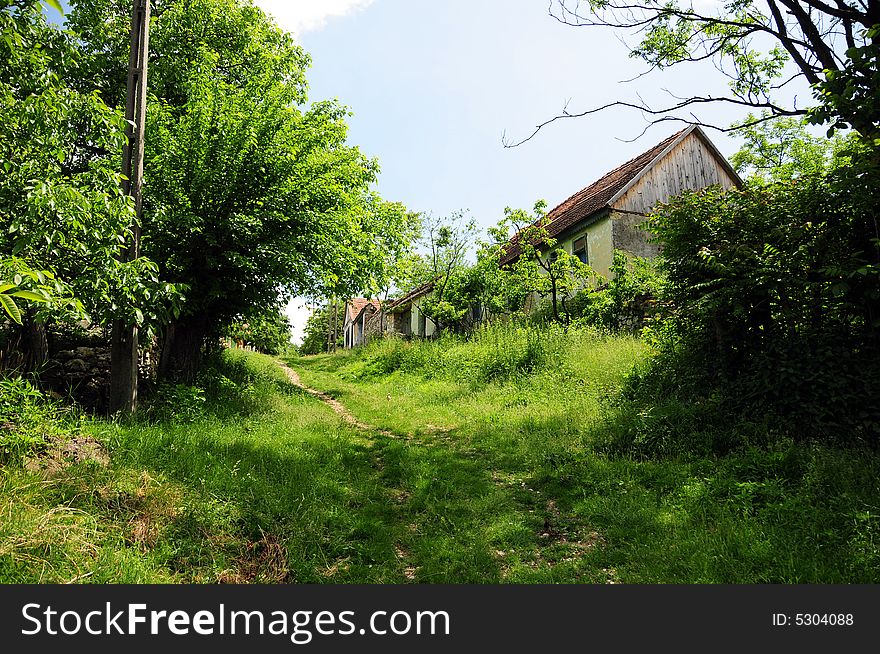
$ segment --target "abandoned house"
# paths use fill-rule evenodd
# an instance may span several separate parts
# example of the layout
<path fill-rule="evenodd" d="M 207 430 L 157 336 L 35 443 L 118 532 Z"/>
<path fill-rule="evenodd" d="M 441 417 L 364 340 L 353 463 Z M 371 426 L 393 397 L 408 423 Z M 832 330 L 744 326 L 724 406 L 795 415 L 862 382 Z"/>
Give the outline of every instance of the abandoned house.
<path fill-rule="evenodd" d="M 433 321 L 420 311 L 420 301 L 429 296 L 434 288 L 432 281 L 418 286 L 397 299 L 386 303 L 366 324 L 366 332 L 367 338 L 379 335 L 395 335 L 407 338 L 417 337 L 428 338 L 434 335 L 436 331 L 436 326 Z"/>
<path fill-rule="evenodd" d="M 370 300 L 363 298 L 353 298 L 346 303 L 343 326 L 344 344 L 345 349 L 366 344 L 366 325 L 372 317 L 380 312 L 380 304 L 378 300 Z"/>
<path fill-rule="evenodd" d="M 731 188 L 742 183 L 734 169 L 702 130 L 696 126 L 688 126 L 637 157 L 618 167 L 558 205 L 547 214 L 549 235 L 557 240 L 557 245 L 589 265 L 602 276 L 609 277 L 615 249 L 640 257 L 650 257 L 658 254 L 658 246 L 649 241 L 649 234 L 639 226 L 655 206 L 687 190 L 697 190 L 713 185 Z M 503 265 L 515 262 L 520 253 L 516 234 L 510 241 L 499 263 Z"/>
<path fill-rule="evenodd" d="M 714 185 L 729 188 L 740 185 L 742 180 L 700 127 L 689 126 L 664 140 L 640 155 L 618 167 L 558 205 L 547 214 L 549 235 L 557 240 L 557 245 L 589 265 L 602 276 L 609 277 L 615 249 L 640 257 L 652 257 L 658 253 L 658 246 L 650 241 L 650 234 L 640 227 L 655 206 L 687 190 L 697 190 Z M 434 291 L 434 283 L 425 283 L 413 289 L 401 297 L 380 307 L 378 301 L 359 298 L 349 302 L 345 318 L 345 347 L 349 348 L 364 344 L 372 337 L 392 334 L 408 338 L 416 337 L 429 338 L 437 332 L 436 326 L 420 309 L 420 303 Z M 501 266 L 515 262 L 519 255 L 518 235 L 513 235 L 500 262 Z M 467 315 L 473 325 L 483 318 L 483 311 L 477 306 Z"/>

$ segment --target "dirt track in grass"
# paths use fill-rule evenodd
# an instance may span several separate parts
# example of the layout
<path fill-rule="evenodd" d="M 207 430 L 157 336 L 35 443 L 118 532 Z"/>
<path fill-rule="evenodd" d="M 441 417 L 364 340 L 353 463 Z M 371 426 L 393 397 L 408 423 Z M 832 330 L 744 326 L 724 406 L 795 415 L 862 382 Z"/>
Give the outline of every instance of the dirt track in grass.
<path fill-rule="evenodd" d="M 358 429 L 375 433 L 388 437 L 395 437 L 392 432 L 378 428 L 363 422 L 358 419 L 342 404 L 331 396 L 327 394 L 307 386 L 302 382 L 298 374 L 291 368 L 285 364 L 279 361 L 278 364 L 284 371 L 288 378 L 293 384 L 307 393 L 327 404 L 334 412 L 345 420 L 350 425 Z"/>

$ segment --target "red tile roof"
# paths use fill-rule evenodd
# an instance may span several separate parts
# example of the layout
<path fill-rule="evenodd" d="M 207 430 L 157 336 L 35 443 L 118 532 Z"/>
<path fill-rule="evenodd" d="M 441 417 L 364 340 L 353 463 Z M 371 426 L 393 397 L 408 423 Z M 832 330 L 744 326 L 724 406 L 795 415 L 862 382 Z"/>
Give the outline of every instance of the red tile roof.
<path fill-rule="evenodd" d="M 573 195 L 546 214 L 546 218 L 550 221 L 546 228 L 552 238 L 576 224 L 581 222 L 607 208 L 611 199 L 648 167 L 650 163 L 692 127 L 688 127 L 676 133 L 640 155 L 616 168 L 592 184 Z M 515 234 L 510 240 L 500 261 L 502 265 L 515 261 L 521 252 L 518 243 L 519 234 Z"/>
<path fill-rule="evenodd" d="M 373 306 L 377 312 L 380 308 L 380 304 L 379 300 L 371 300 L 363 298 L 353 298 L 347 302 L 347 310 L 350 321 L 354 321 L 357 320 L 363 310 L 368 306 Z"/>

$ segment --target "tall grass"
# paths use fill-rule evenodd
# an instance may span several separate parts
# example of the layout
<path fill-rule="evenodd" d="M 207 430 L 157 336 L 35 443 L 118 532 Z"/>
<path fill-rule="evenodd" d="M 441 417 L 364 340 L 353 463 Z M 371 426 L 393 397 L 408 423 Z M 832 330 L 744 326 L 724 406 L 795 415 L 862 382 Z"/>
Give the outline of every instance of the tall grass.
<path fill-rule="evenodd" d="M 0 464 L 21 462 L 26 457 L 45 450 L 53 440 L 73 436 L 77 431 L 80 425 L 75 411 L 47 398 L 41 391 L 28 380 L 21 378 L 0 379 Z"/>
<path fill-rule="evenodd" d="M 444 335 L 437 339 L 407 341 L 397 338 L 380 339 L 357 351 L 344 373 L 354 378 L 376 378 L 396 372 L 418 375 L 426 379 L 446 379 L 475 384 L 515 380 L 547 372 L 582 377 L 592 371 L 601 375 L 601 370 L 592 370 L 598 361 L 578 358 L 581 354 L 595 357 L 597 343 L 607 343 L 613 359 L 621 342 L 640 350 L 636 339 L 627 337 L 610 337 L 590 328 L 565 330 L 557 326 L 507 323 L 483 326 L 467 338 L 455 335 Z"/>
<path fill-rule="evenodd" d="M 420 564 L 431 579 L 449 582 L 478 579 L 523 582 L 573 581 L 649 583 L 860 583 L 880 581 L 880 456 L 865 447 L 837 448 L 792 440 L 761 412 L 726 423 L 714 414 L 711 397 L 699 402 L 684 402 L 674 387 L 689 380 L 669 380 L 670 392 L 643 393 L 648 348 L 636 338 L 582 330 L 494 327 L 469 340 L 447 337 L 431 342 L 378 342 L 356 351 L 293 361 L 307 384 L 331 393 L 366 421 L 401 435 L 408 443 L 395 449 L 400 461 L 385 472 L 411 497 L 410 506 L 419 534 L 411 549 L 421 552 Z M 497 561 L 477 558 L 495 552 Z"/>
<path fill-rule="evenodd" d="M 0 583 L 67 582 L 161 583 L 165 582 L 214 583 L 357 581 L 400 581 L 404 578 L 386 526 L 389 506 L 373 460 L 373 453 L 356 430 L 345 424 L 329 408 L 291 385 L 272 357 L 229 350 L 210 362 L 199 387 L 168 386 L 140 418 L 120 421 L 95 420 L 83 426 L 83 434 L 99 439 L 110 453 L 109 465 L 98 461 L 71 461 L 51 469 L 29 469 L 13 462 L 0 466 Z M 46 399 L 33 398 L 36 407 Z"/>

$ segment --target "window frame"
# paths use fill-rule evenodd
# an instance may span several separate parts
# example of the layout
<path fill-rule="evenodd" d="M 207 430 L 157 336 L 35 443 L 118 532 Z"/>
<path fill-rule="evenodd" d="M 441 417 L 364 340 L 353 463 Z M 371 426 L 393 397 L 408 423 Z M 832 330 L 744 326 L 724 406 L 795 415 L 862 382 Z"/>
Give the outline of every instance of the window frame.
<path fill-rule="evenodd" d="M 573 239 L 572 244 L 572 255 L 578 258 L 584 265 L 589 265 L 589 245 L 588 234 L 586 233 Z M 578 243 L 582 241 L 583 243 L 583 248 L 578 248 Z M 578 252 L 583 252 L 583 258 L 579 256 Z"/>

